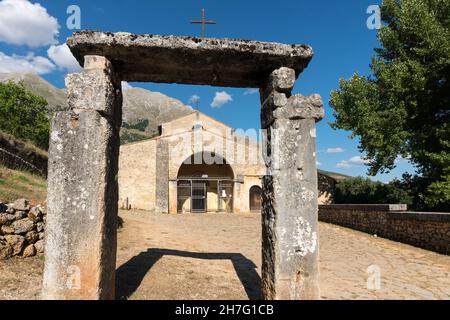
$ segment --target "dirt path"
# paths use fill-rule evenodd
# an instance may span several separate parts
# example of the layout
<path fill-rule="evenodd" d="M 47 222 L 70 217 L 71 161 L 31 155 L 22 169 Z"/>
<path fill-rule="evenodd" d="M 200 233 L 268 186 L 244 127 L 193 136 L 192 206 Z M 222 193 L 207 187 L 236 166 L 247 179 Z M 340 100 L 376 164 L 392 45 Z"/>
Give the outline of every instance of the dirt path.
<path fill-rule="evenodd" d="M 158 215 L 147 213 L 122 212 L 126 225 L 119 233 L 119 239 L 117 279 L 118 297 L 133 299 L 254 299 L 260 296 L 259 284 L 261 259 L 260 248 L 260 217 L 254 214 L 234 215 Z M 320 245 L 321 291 L 323 299 L 450 299 L 450 257 L 390 241 L 347 229 L 326 224 L 320 224 Z M 0 299 L 35 299 L 39 297 L 43 258 L 34 259 L 0 262 Z M 377 265 L 381 272 L 381 291 L 367 290 L 367 267 Z"/>

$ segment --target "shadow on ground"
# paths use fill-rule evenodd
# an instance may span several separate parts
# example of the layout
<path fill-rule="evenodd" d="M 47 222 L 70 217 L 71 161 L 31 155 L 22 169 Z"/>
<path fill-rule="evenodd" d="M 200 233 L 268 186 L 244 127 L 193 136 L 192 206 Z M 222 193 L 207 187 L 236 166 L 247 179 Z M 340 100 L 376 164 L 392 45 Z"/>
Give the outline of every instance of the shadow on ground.
<path fill-rule="evenodd" d="M 165 249 L 161 249 L 151 248 L 130 259 L 116 270 L 116 297 L 121 300 L 126 300 L 137 290 L 145 276 L 150 270 L 162 257 L 167 255 L 181 257 L 209 260 L 230 260 L 232 263 L 249 299 L 254 300 L 261 299 L 261 279 L 256 270 L 257 266 L 243 255 L 239 253 L 202 253 Z"/>

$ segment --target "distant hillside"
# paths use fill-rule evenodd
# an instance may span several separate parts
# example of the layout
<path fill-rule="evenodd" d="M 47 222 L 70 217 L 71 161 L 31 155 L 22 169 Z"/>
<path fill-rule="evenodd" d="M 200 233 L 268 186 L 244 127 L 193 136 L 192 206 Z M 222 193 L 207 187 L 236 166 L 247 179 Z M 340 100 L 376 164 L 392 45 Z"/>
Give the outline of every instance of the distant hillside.
<path fill-rule="evenodd" d="M 162 123 L 176 119 L 192 112 L 191 108 L 186 106 L 180 101 L 158 92 L 154 92 L 141 88 L 132 88 L 124 91 L 123 114 L 123 120 L 126 124 L 120 136 L 127 138 L 123 142 L 147 139 L 155 136 L 158 131 L 158 126 Z M 52 112 L 59 110 L 63 110 L 67 108 L 65 89 L 58 89 L 37 75 L 31 74 L 16 73 L 0 74 L 0 82 L 12 81 L 16 83 L 22 81 L 26 89 L 33 93 L 46 99 L 48 103 L 48 110 Z M 147 126 L 144 128 L 140 125 L 144 120 Z"/>
<path fill-rule="evenodd" d="M 334 179 L 339 182 L 340 181 L 350 178 L 352 177 L 350 176 L 334 172 L 326 171 L 322 170 L 318 170 L 319 173 L 323 175 L 328 176 Z"/>
<path fill-rule="evenodd" d="M 0 131 L 0 164 L 11 169 L 26 171 L 43 176 L 47 176 L 47 171 L 48 153 L 29 142 L 22 141 L 9 134 Z"/>
<path fill-rule="evenodd" d="M 132 88 L 124 91 L 124 101 L 123 108 L 124 112 L 123 117 L 123 121 L 129 124 L 135 124 L 144 119 L 149 121 L 148 127 L 145 131 L 149 133 L 154 134 L 158 132 L 158 126 L 163 123 L 182 117 L 193 112 L 193 110 L 185 105 L 180 101 L 158 92 L 154 92 L 140 88 Z"/>
<path fill-rule="evenodd" d="M 12 81 L 16 83 L 22 82 L 27 90 L 36 95 L 45 98 L 48 104 L 48 109 L 51 111 L 60 110 L 66 108 L 66 94 L 65 90 L 56 88 L 48 82 L 40 77 L 34 74 L 22 73 L 12 73 L 4 74 L 0 73 L 0 82 L 5 82 Z"/>

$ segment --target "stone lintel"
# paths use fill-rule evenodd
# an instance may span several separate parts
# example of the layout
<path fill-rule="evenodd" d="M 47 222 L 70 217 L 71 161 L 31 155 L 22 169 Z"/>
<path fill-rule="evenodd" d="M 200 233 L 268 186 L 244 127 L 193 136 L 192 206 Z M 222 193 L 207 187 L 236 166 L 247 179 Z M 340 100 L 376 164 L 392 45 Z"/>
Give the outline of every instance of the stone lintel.
<path fill-rule="evenodd" d="M 68 39 L 68 46 L 81 65 L 84 65 L 84 57 L 90 55 L 105 56 L 110 60 L 124 81 L 157 82 L 219 86 L 238 87 L 251 87 L 258 88 L 263 86 L 266 80 L 273 71 L 282 67 L 292 68 L 298 76 L 307 67 L 313 55 L 313 50 L 309 45 L 286 44 L 241 40 L 210 38 L 205 39 L 189 37 L 149 35 L 137 35 L 121 32 L 115 33 L 86 30 L 74 33 L 72 37 Z M 280 83 L 281 89 L 286 84 Z"/>
<path fill-rule="evenodd" d="M 84 69 L 86 70 L 95 69 L 106 70 L 104 71 L 112 70 L 112 65 L 110 61 L 105 57 L 103 56 L 92 55 L 88 55 L 84 57 Z"/>

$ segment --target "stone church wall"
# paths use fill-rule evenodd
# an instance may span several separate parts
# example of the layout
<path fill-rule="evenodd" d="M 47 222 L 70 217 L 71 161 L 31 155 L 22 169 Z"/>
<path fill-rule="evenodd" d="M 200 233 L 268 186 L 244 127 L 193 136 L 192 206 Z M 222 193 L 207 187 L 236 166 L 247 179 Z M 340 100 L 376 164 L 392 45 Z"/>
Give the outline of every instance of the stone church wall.
<path fill-rule="evenodd" d="M 151 210 L 155 210 L 156 198 L 156 159 L 155 157 L 157 144 L 156 140 L 149 140 L 144 143 L 133 143 L 122 146 L 120 150 L 119 165 L 119 208 L 125 209 L 125 205 L 128 197 L 128 202 L 132 208 Z"/>

